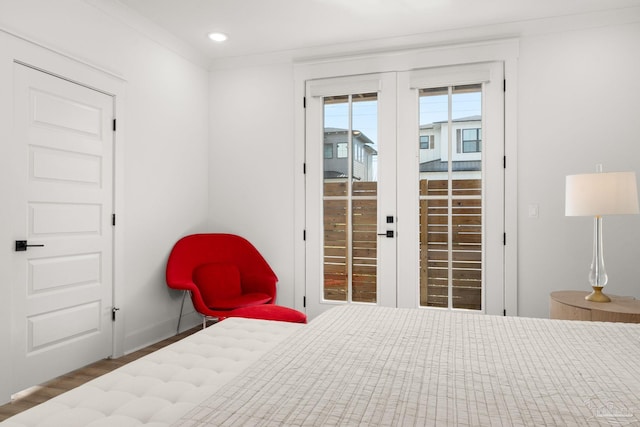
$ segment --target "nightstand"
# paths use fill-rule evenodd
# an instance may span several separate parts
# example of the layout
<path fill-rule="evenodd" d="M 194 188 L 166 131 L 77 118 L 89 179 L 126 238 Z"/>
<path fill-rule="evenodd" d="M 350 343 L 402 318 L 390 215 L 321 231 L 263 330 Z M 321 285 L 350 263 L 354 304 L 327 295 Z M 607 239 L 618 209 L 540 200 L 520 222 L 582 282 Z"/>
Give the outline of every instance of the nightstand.
<path fill-rule="evenodd" d="M 640 301 L 632 297 L 624 297 L 608 295 L 611 299 L 611 302 L 600 303 L 588 301 L 583 298 L 591 292 L 579 291 L 557 291 L 550 294 L 550 319 L 556 319 L 598 321 L 611 322 L 640 323 Z"/>

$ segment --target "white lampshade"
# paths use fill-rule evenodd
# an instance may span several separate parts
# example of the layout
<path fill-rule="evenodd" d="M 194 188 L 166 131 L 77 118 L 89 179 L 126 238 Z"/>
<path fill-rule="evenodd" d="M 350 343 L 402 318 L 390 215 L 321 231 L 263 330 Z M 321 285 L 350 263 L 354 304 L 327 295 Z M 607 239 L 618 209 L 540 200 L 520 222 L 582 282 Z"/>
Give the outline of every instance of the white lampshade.
<path fill-rule="evenodd" d="M 566 195 L 565 216 L 598 216 L 618 214 L 639 214 L 638 197 L 635 172 L 614 172 L 612 173 L 599 173 L 572 175 L 566 176 Z"/>

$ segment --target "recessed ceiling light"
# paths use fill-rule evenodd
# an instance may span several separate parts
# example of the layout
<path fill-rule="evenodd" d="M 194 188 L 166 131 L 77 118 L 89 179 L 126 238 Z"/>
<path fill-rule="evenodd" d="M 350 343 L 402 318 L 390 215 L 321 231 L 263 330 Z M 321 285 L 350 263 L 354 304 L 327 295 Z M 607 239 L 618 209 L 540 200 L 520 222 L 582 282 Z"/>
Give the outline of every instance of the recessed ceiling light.
<path fill-rule="evenodd" d="M 211 40 L 218 42 L 222 42 L 226 40 L 228 38 L 226 34 L 218 32 L 211 32 L 213 33 L 209 33 L 208 36 Z"/>

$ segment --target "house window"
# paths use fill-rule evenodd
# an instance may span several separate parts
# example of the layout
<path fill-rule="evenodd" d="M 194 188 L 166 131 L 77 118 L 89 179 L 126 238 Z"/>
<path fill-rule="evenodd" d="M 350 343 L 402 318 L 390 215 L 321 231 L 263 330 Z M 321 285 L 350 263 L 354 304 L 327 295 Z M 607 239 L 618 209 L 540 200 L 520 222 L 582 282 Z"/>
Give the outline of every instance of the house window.
<path fill-rule="evenodd" d="M 475 153 L 481 151 L 481 128 L 475 128 L 471 129 L 457 129 L 457 144 L 458 152 L 469 153 Z"/>
<path fill-rule="evenodd" d="M 434 149 L 434 136 L 432 135 L 421 135 L 420 138 L 420 149 Z"/>
<path fill-rule="evenodd" d="M 363 160 L 363 148 L 362 144 L 358 143 L 354 145 L 355 155 L 355 160 L 358 162 L 362 162 Z"/>
<path fill-rule="evenodd" d="M 333 145 L 331 144 L 324 144 L 324 159 L 329 159 L 333 158 Z"/>
<path fill-rule="evenodd" d="M 341 143 L 337 143 L 337 158 L 347 158 L 348 154 L 347 142 L 339 142 Z"/>

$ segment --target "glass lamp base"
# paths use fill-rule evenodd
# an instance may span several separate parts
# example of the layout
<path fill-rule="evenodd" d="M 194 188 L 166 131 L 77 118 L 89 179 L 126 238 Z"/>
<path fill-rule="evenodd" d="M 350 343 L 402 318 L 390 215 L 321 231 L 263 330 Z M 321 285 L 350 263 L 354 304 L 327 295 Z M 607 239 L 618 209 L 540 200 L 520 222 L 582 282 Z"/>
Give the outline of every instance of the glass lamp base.
<path fill-rule="evenodd" d="M 593 286 L 593 292 L 585 297 L 585 301 L 586 300 L 594 302 L 610 302 L 611 300 L 609 297 L 602 293 L 602 287 Z"/>

